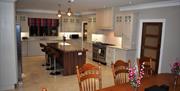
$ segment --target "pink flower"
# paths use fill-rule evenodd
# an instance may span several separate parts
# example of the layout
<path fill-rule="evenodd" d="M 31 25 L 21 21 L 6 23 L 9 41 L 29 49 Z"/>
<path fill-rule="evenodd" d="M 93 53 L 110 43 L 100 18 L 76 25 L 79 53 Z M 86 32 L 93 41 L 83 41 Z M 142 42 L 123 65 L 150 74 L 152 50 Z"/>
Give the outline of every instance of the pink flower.
<path fill-rule="evenodd" d="M 141 68 L 138 73 L 138 69 L 135 67 L 133 67 L 129 68 L 129 79 L 131 86 L 135 87 L 139 87 L 141 83 L 141 79 L 143 78 L 144 74 L 144 62 L 141 66 Z"/>

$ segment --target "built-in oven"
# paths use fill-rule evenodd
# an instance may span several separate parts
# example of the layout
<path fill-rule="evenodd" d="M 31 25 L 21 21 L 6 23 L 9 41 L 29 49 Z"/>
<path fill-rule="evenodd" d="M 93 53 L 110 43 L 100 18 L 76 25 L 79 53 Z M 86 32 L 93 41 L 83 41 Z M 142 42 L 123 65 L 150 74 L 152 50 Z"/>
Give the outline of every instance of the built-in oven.
<path fill-rule="evenodd" d="M 111 45 L 109 44 L 101 43 L 97 42 L 99 43 L 93 43 L 93 60 L 99 62 L 103 64 L 106 64 L 106 60 L 105 62 L 106 58 L 106 49 L 107 45 Z"/>

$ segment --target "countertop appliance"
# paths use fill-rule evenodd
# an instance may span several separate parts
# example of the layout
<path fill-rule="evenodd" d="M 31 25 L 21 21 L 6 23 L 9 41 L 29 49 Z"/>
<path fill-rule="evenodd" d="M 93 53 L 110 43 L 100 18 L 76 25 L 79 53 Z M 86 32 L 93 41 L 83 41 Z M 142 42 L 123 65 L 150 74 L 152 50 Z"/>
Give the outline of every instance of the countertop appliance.
<path fill-rule="evenodd" d="M 100 42 L 97 42 L 93 43 L 93 61 L 99 62 L 106 65 L 106 60 L 105 62 L 106 58 L 106 47 L 109 46 L 113 46 L 113 44 L 104 43 Z"/>
<path fill-rule="evenodd" d="M 79 35 L 77 34 L 74 34 L 70 35 L 70 38 L 73 39 L 78 39 L 79 37 Z"/>

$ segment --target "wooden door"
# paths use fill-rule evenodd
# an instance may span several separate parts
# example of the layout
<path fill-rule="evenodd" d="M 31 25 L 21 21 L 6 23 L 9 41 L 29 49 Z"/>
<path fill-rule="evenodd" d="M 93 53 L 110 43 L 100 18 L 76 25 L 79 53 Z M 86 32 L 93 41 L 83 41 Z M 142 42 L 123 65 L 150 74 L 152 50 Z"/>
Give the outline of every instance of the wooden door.
<path fill-rule="evenodd" d="M 162 22 L 144 22 L 143 24 L 142 37 L 141 52 L 141 57 L 149 57 L 153 59 L 153 68 L 157 74 L 158 71 L 159 59 L 160 52 L 161 40 L 162 26 Z"/>

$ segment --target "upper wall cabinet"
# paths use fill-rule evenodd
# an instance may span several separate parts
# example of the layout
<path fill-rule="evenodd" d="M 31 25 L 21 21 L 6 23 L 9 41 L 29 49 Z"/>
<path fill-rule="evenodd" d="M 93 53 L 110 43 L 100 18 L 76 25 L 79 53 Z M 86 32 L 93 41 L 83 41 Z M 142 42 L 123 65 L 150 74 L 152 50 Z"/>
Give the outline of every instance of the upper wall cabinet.
<path fill-rule="evenodd" d="M 81 20 L 82 22 L 81 17 L 75 17 L 71 16 L 73 17 L 63 17 L 62 20 L 62 30 L 60 31 L 67 32 L 81 32 Z"/>
<path fill-rule="evenodd" d="M 88 18 L 87 33 L 87 41 L 90 42 L 91 42 L 92 38 L 92 34 L 96 32 L 96 16 L 94 15 L 90 16 Z"/>
<path fill-rule="evenodd" d="M 16 15 L 16 23 L 21 25 L 21 32 L 28 32 L 29 31 L 28 28 L 28 21 L 26 20 L 28 20 L 26 16 L 22 15 Z"/>
<path fill-rule="evenodd" d="M 111 8 L 107 8 L 103 9 L 97 10 L 96 15 L 96 25 L 97 29 L 113 29 L 113 20 L 114 16 L 113 18 L 114 14 L 114 11 L 113 10 L 115 9 Z"/>
<path fill-rule="evenodd" d="M 115 17 L 115 30 L 114 28 L 115 32 L 114 32 L 115 34 L 113 35 L 122 37 L 122 47 L 125 48 L 132 48 L 133 44 L 132 42 L 133 34 L 135 27 L 134 28 L 135 24 L 134 24 L 136 20 L 135 20 L 136 18 L 134 17 L 138 16 L 134 13 L 130 12 L 121 12 L 123 13 L 116 14 Z"/>

